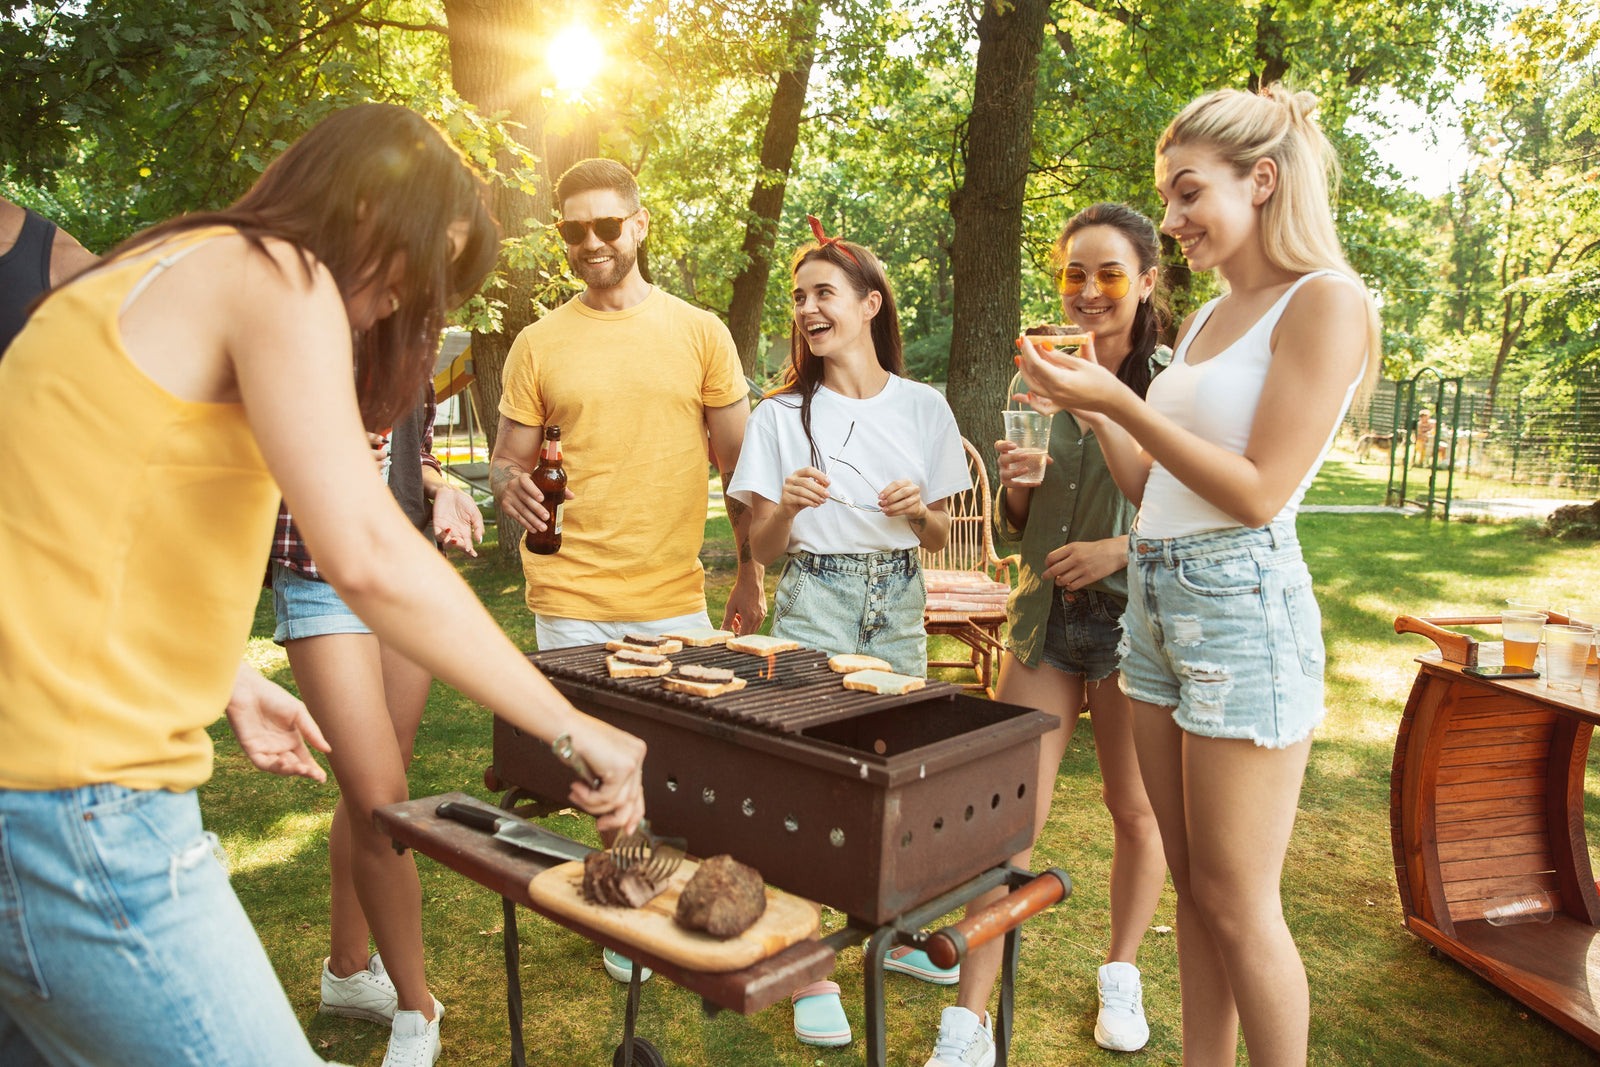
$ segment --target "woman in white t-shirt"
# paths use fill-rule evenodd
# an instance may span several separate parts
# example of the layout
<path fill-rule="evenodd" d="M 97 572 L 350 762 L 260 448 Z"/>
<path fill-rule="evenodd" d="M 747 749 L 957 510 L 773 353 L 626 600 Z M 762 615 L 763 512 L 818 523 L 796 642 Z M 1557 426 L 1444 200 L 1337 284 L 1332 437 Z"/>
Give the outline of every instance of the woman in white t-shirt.
<path fill-rule="evenodd" d="M 1177 240 L 1194 270 L 1218 270 L 1229 288 L 1182 324 L 1174 359 L 1142 401 L 1106 371 L 1086 361 L 1048 362 L 1029 347 L 1020 362 L 1040 404 L 1067 406 L 1093 420 L 1119 487 L 1141 507 L 1130 542 L 1122 685 L 1133 701 L 1135 745 L 1177 893 L 1184 1060 L 1188 1064 L 1233 1064 L 1241 1026 L 1252 1064 L 1304 1064 L 1307 1050 L 1309 998 L 1304 969 L 1281 911 L 1280 880 L 1313 731 L 1323 716 L 1324 652 L 1318 611 L 1295 533 L 1294 516 L 1367 369 L 1376 372 L 1380 337 L 1376 306 L 1341 253 L 1329 203 L 1328 173 L 1337 161 L 1313 117 L 1316 97 L 1271 86 L 1258 95 L 1226 89 L 1194 100 L 1168 127 L 1157 146 L 1157 189 L 1167 206 L 1162 229 Z"/>
<path fill-rule="evenodd" d="M 727 493 L 752 508 L 750 544 L 755 559 L 766 567 L 787 556 L 773 604 L 771 634 L 832 654 L 864 653 L 887 661 L 897 674 L 926 675 L 925 590 L 916 549 L 941 550 L 948 538 L 951 523 L 944 499 L 971 486 L 958 428 L 944 397 L 928 385 L 903 379 L 902 345 L 895 302 L 881 264 L 868 249 L 824 234 L 818 220 L 808 218 L 817 239 L 802 246 L 791 261 L 793 320 L 790 363 L 783 385 L 755 408 L 746 427 L 743 449 Z M 853 1038 L 834 983 L 825 980 L 795 991 L 795 1034 L 804 1043 L 823 1046 L 848 1045 Z M 921 950 L 896 950 L 885 966 L 940 985 L 956 982 L 960 970 L 935 968 Z"/>
<path fill-rule="evenodd" d="M 894 299 L 880 263 L 865 247 L 821 236 L 818 240 L 801 247 L 792 263 L 794 321 L 790 364 L 782 387 L 757 406 L 746 429 L 745 442 L 729 494 L 752 507 L 751 549 L 763 566 L 788 556 L 774 601 L 772 634 L 832 653 L 863 653 L 886 660 L 897 673 L 922 676 L 926 673 L 925 594 L 916 549 L 940 550 L 948 538 L 950 523 L 944 500 L 971 485 L 956 423 L 943 397 L 930 386 L 904 379 L 901 341 Z"/>

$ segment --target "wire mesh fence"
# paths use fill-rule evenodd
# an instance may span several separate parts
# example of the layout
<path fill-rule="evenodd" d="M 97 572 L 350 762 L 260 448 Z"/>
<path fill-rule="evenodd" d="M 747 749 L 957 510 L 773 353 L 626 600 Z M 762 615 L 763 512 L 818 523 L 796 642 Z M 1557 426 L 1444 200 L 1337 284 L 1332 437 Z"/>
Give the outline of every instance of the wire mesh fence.
<path fill-rule="evenodd" d="M 1400 463 L 1408 463 L 1411 485 L 1425 484 L 1435 461 L 1441 477 L 1454 464 L 1454 495 L 1482 498 L 1522 497 L 1592 501 L 1600 497 L 1600 372 L 1520 391 L 1504 383 L 1491 405 L 1487 380 L 1445 378 L 1426 372 L 1409 381 L 1380 381 L 1364 410 L 1345 419 L 1349 442 L 1359 462 L 1394 465 L 1397 481 Z"/>

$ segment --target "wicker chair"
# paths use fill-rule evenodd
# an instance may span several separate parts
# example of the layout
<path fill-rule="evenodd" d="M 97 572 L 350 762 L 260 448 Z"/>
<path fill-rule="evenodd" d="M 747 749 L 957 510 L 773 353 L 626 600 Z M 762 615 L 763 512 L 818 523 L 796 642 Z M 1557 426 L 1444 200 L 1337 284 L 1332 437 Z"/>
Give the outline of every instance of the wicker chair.
<path fill-rule="evenodd" d="M 1006 620 L 1005 606 L 1019 557 L 998 558 L 994 548 L 991 521 L 992 498 L 984 462 L 972 443 L 962 439 L 974 487 L 948 499 L 947 506 L 952 519 L 948 545 L 938 553 L 919 552 L 928 594 L 924 623 L 929 636 L 952 636 L 969 647 L 968 660 L 929 661 L 928 668 L 963 668 L 973 670 L 977 680 L 964 688 L 982 690 L 992 698 L 996 661 L 1003 648 L 999 633 Z"/>

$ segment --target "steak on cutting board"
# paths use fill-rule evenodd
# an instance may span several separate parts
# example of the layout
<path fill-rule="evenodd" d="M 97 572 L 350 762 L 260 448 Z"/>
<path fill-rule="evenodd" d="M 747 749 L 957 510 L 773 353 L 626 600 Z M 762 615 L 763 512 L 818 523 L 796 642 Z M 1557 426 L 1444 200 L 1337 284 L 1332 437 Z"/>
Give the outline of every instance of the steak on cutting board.
<path fill-rule="evenodd" d="M 758 871 L 733 859 L 730 855 L 719 855 L 703 861 L 680 894 L 675 915 L 678 924 L 688 929 L 701 930 L 718 938 L 727 939 L 737 936 L 756 922 L 764 912 L 766 905 L 765 887 Z"/>

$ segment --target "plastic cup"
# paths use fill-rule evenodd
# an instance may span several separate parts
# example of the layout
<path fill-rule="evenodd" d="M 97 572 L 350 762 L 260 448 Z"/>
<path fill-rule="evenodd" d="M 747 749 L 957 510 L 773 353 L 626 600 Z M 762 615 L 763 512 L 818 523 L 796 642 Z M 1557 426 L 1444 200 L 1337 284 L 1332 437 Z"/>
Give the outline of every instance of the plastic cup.
<path fill-rule="evenodd" d="M 1588 626 L 1548 624 L 1543 627 L 1543 635 L 1546 643 L 1545 676 L 1547 686 L 1553 690 L 1577 691 L 1581 689 L 1587 665 L 1588 654 L 1596 633 Z"/>
<path fill-rule="evenodd" d="M 1597 658 L 1597 651 L 1600 651 L 1600 604 L 1570 605 L 1565 613 L 1572 624 L 1587 626 L 1597 631 L 1596 641 L 1591 642 L 1587 660 L 1590 667 L 1600 662 Z"/>
<path fill-rule="evenodd" d="M 1489 900 L 1484 906 L 1484 918 L 1490 925 L 1499 926 L 1527 923 L 1547 923 L 1552 920 L 1554 912 L 1553 900 L 1543 889 L 1533 885 L 1527 885 L 1513 893 Z"/>
<path fill-rule="evenodd" d="M 1015 472 L 1020 466 L 1021 473 L 1012 475 L 1014 484 L 1037 487 L 1043 480 L 1049 442 L 1051 417 L 1035 410 L 1008 410 L 1001 413 L 1004 421 L 1006 440 L 1016 446 L 1010 465 Z"/>
<path fill-rule="evenodd" d="M 1504 659 L 1505 665 L 1529 669 L 1533 668 L 1547 618 L 1543 612 L 1507 610 L 1501 614 L 1503 633 Z"/>
<path fill-rule="evenodd" d="M 1549 608 L 1548 602 L 1542 600 L 1515 598 L 1506 598 L 1505 603 L 1507 611 L 1528 612 L 1535 612 L 1547 615 Z"/>

